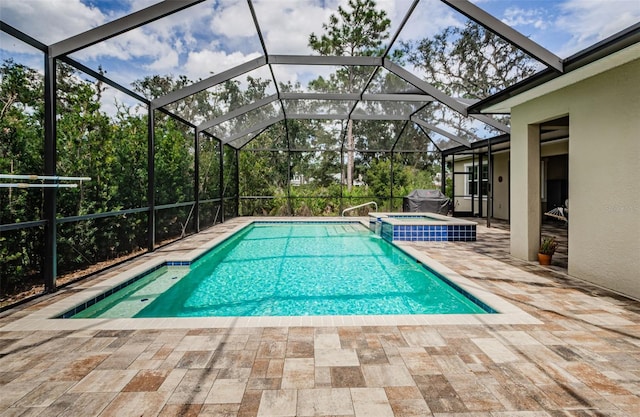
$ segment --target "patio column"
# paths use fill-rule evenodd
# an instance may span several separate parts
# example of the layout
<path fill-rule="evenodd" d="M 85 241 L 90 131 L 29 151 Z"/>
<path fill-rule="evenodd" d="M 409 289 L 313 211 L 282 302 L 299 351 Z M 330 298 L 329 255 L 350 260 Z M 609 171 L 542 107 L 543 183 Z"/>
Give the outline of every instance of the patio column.
<path fill-rule="evenodd" d="M 149 210 L 148 215 L 148 224 L 147 237 L 148 251 L 152 253 L 155 249 L 155 226 L 156 220 L 155 197 L 155 130 L 154 109 L 151 103 L 148 107 L 147 129 L 148 131 L 148 158 L 147 165 L 148 177 L 147 202 Z"/>
<path fill-rule="evenodd" d="M 57 63 L 55 58 L 47 54 L 44 61 L 45 76 L 44 81 L 44 125 L 45 129 L 44 136 L 44 175 L 51 176 L 56 176 L 57 147 L 56 97 L 57 93 L 56 78 L 56 67 Z M 45 292 L 54 292 L 56 288 L 57 268 L 57 226 L 56 222 L 57 202 L 57 188 L 44 188 L 44 208 L 43 217 L 47 222 L 45 229 L 45 246 L 43 270 L 45 288 Z"/>
<path fill-rule="evenodd" d="M 540 193 L 540 142 L 539 125 L 516 124 L 512 126 L 510 155 L 511 159 L 511 165 L 510 169 L 511 183 L 510 201 L 511 207 L 511 231 L 510 248 L 512 256 L 526 260 L 536 260 L 539 246 L 541 216 Z"/>
<path fill-rule="evenodd" d="M 225 192 L 224 173 L 224 146 L 221 140 L 219 143 L 219 193 L 220 205 L 221 223 L 225 223 L 225 208 L 224 199 L 225 195 L 224 190 Z"/>
<path fill-rule="evenodd" d="M 446 158 L 441 152 L 441 192 L 446 195 Z"/>
<path fill-rule="evenodd" d="M 493 215 L 493 163 L 492 148 L 491 137 L 488 140 L 488 149 L 487 153 L 488 167 L 488 175 L 487 198 L 487 215 L 486 226 L 491 228 L 491 218 Z"/>
<path fill-rule="evenodd" d="M 292 164 L 291 153 L 289 149 L 287 151 L 287 186 L 286 190 L 287 202 L 287 208 L 289 216 L 294 216 L 293 209 L 292 211 L 291 194 L 291 170 Z"/>
<path fill-rule="evenodd" d="M 394 178 L 394 154 L 392 150 L 391 154 L 390 167 L 390 200 L 389 211 L 393 213 L 394 203 L 394 196 L 393 192 Z"/>
<path fill-rule="evenodd" d="M 235 157 L 234 177 L 235 207 L 234 217 L 238 217 L 239 213 L 239 208 L 240 198 L 239 193 L 240 189 L 239 182 L 239 149 L 235 149 L 234 153 Z"/>
<path fill-rule="evenodd" d="M 343 195 L 344 173 L 344 165 L 343 167 L 344 159 L 344 147 L 345 146 L 341 145 L 340 154 L 340 168 L 341 172 L 340 175 L 340 184 L 339 209 L 338 213 L 341 213 L 344 207 L 343 200 Z"/>
<path fill-rule="evenodd" d="M 196 234 L 200 232 L 200 191 L 199 193 L 200 185 L 200 174 L 199 170 L 200 160 L 200 145 L 199 147 L 200 130 L 196 127 L 194 134 L 194 217 Z"/>

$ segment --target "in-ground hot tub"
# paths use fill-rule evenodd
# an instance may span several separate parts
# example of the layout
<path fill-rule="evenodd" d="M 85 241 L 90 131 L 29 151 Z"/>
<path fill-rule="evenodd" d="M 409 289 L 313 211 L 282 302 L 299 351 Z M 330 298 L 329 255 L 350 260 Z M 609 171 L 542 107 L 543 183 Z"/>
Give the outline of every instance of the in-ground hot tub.
<path fill-rule="evenodd" d="M 476 227 L 477 223 L 465 220 L 432 213 L 369 213 L 369 227 L 387 241 L 476 241 Z"/>

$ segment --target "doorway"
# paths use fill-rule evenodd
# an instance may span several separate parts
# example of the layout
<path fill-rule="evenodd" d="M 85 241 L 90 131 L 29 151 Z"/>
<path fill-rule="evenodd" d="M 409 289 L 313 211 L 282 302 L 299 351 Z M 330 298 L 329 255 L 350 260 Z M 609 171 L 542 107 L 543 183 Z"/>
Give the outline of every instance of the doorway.
<path fill-rule="evenodd" d="M 553 259 L 552 266 L 567 270 L 569 247 L 568 243 L 569 209 L 569 116 L 564 116 L 540 124 L 540 139 L 541 211 L 542 215 L 540 236 L 554 236 L 559 244 Z"/>

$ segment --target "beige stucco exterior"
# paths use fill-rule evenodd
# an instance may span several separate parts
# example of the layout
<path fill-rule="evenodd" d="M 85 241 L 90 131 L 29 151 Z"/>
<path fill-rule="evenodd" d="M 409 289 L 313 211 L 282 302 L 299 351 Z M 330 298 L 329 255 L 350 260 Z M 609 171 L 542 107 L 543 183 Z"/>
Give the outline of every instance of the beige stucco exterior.
<path fill-rule="evenodd" d="M 511 209 L 511 251 L 513 256 L 530 260 L 535 259 L 539 241 L 540 210 L 540 153 L 538 123 L 569 115 L 569 248 L 568 274 L 640 299 L 640 182 L 637 177 L 640 164 L 640 56 L 632 61 L 517 105 L 511 109 L 511 151 L 510 155 Z"/>

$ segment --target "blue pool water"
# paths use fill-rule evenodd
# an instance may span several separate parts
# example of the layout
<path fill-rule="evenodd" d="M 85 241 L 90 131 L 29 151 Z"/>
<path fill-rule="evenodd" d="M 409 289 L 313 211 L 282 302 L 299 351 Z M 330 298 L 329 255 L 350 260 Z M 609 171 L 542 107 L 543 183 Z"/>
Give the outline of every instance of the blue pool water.
<path fill-rule="evenodd" d="M 219 316 L 366 315 L 480 313 L 487 312 L 430 270 L 358 223 L 255 223 L 222 243 L 188 267 L 164 267 L 78 313 L 74 317 L 187 317 Z"/>

